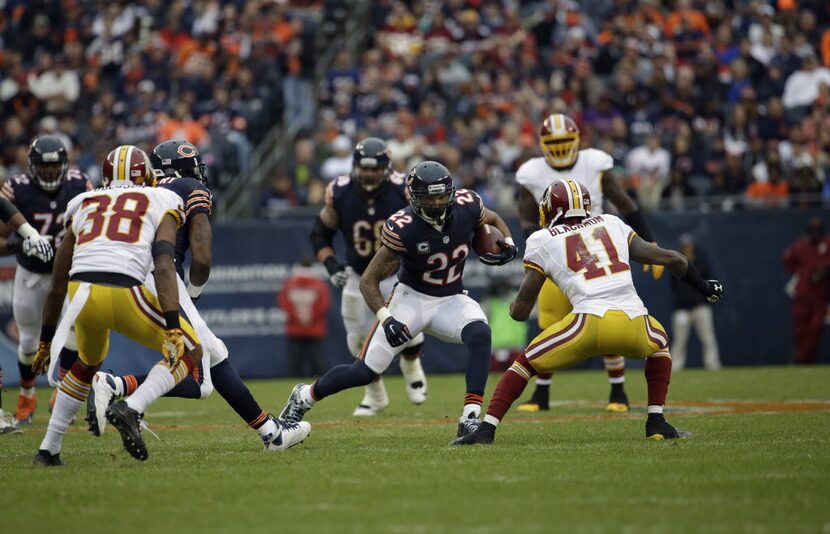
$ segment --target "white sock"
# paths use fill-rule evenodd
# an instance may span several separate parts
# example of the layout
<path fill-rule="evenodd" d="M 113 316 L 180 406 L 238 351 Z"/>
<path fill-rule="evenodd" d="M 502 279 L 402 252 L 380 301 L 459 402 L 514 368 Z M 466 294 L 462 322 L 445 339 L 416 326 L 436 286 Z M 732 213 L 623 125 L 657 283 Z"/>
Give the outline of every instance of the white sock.
<path fill-rule="evenodd" d="M 22 387 L 20 389 L 21 396 L 22 395 L 27 398 L 32 398 L 35 394 L 35 387 L 33 386 L 34 387 L 30 387 L 26 388 Z"/>
<path fill-rule="evenodd" d="M 648 405 L 647 410 L 649 415 L 650 414 L 663 414 L 663 406 L 661 405 Z"/>
<path fill-rule="evenodd" d="M 183 361 L 180 361 L 172 374 L 166 363 L 162 362 L 157 363 L 150 371 L 146 379 L 126 401 L 128 406 L 139 413 L 144 413 L 148 406 L 174 388 L 177 383 L 183 379 L 187 372 L 187 369 Z"/>
<path fill-rule="evenodd" d="M 487 423 L 494 425 L 492 426 L 497 426 L 501 422 L 495 417 L 491 415 L 487 414 L 484 417 L 483 421 Z"/>
<path fill-rule="evenodd" d="M 303 401 L 310 406 L 314 406 L 316 404 L 316 400 L 311 396 L 311 386 L 306 384 L 300 391 L 300 396 Z"/>
<path fill-rule="evenodd" d="M 280 434 L 281 429 L 277 425 L 274 420 L 269 417 L 260 427 L 256 429 L 256 430 L 262 438 L 271 438 L 275 437 Z"/>
<path fill-rule="evenodd" d="M 86 403 L 71 396 L 60 389 L 59 388 L 56 400 L 48 425 L 46 434 L 39 448 L 47 450 L 52 454 L 56 454 L 60 452 L 62 443 L 62 439 L 72 420 L 80 409 Z"/>
<path fill-rule="evenodd" d="M 400 368 L 406 384 L 411 384 L 414 382 L 425 381 L 425 375 L 421 363 L 421 358 L 416 358 L 411 360 L 403 357 L 400 358 Z"/>
<path fill-rule="evenodd" d="M 537 377 L 536 384 L 538 386 L 550 386 L 552 382 L 552 378 L 545 379 L 541 379 Z"/>
<path fill-rule="evenodd" d="M 475 418 L 479 418 L 481 410 L 481 405 L 477 404 L 465 404 L 463 411 L 462 418 L 467 419 L 471 413 L 474 414 Z"/>

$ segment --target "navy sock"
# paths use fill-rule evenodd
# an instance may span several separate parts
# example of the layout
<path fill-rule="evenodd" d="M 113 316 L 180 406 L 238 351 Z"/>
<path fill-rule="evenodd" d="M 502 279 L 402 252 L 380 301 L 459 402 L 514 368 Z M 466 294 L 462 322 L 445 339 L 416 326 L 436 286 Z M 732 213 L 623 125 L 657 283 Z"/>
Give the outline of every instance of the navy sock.
<path fill-rule="evenodd" d="M 226 358 L 210 369 L 211 376 L 214 388 L 234 411 L 248 424 L 254 426 L 252 423 L 260 419 L 264 411 L 252 395 L 250 391 Z"/>
<path fill-rule="evenodd" d="M 35 386 L 36 376 L 32 369 L 32 365 L 24 364 L 18 361 L 18 365 L 20 376 L 21 387 L 27 388 Z"/>
<path fill-rule="evenodd" d="M 469 356 L 467 365 L 466 378 L 467 393 L 472 395 L 483 396 L 488 376 L 491 353 L 491 331 L 489 325 L 482 321 L 476 321 L 465 326 L 461 334 L 462 341 L 467 347 Z"/>
<path fill-rule="evenodd" d="M 201 391 L 199 383 L 190 375 L 187 375 L 184 379 L 174 386 L 175 387 L 163 396 L 167 397 L 171 397 L 193 399 L 201 399 Z"/>
<path fill-rule="evenodd" d="M 70 369 L 77 359 L 78 357 L 78 350 L 71 350 L 64 347 L 60 353 L 60 359 L 59 364 L 60 368 L 66 372 Z"/>
<path fill-rule="evenodd" d="M 379 376 L 367 366 L 363 360 L 356 360 L 349 364 L 338 365 L 331 369 L 314 383 L 312 391 L 312 395 L 317 401 L 331 395 L 350 388 L 367 385 Z"/>

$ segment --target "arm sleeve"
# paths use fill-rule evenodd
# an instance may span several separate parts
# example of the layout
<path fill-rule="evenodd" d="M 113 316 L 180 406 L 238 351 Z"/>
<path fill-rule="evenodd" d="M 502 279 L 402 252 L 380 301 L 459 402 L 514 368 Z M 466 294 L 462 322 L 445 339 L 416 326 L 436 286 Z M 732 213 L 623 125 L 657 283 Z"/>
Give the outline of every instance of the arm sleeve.
<path fill-rule="evenodd" d="M 210 192 L 203 189 L 195 189 L 188 195 L 185 207 L 185 216 L 190 217 L 199 213 L 204 213 L 210 217 L 212 213 L 212 196 Z"/>

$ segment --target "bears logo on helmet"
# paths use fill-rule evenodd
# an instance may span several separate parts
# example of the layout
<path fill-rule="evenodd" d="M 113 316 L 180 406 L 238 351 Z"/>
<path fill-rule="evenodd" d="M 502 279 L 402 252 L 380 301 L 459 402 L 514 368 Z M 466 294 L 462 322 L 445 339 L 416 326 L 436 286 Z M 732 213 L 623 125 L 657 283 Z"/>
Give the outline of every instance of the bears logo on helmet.
<path fill-rule="evenodd" d="M 198 180 L 207 185 L 208 181 L 207 168 L 197 148 L 191 143 L 182 139 L 170 139 L 160 143 L 154 148 L 150 158 L 156 175 L 160 177 L 170 176 L 179 177 L 190 177 Z"/>

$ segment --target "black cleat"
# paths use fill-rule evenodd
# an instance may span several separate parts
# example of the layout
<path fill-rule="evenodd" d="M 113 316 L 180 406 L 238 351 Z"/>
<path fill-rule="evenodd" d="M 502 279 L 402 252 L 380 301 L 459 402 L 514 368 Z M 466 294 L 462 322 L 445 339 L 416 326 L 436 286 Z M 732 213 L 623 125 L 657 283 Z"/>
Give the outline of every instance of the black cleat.
<path fill-rule="evenodd" d="M 467 418 L 461 417 L 459 420 L 457 431 L 457 439 L 473 433 L 477 430 L 481 423 L 480 419 L 473 413 L 470 413 Z"/>
<path fill-rule="evenodd" d="M 482 422 L 475 431 L 471 433 L 458 438 L 450 444 L 454 446 L 465 445 L 474 445 L 478 444 L 487 445 L 491 445 L 494 441 L 496 427 L 490 423 L 486 422 Z"/>
<path fill-rule="evenodd" d="M 64 465 L 60 457 L 60 453 L 52 454 L 48 451 L 41 448 L 36 454 L 33 460 L 33 466 L 48 467 L 60 466 Z"/>
<path fill-rule="evenodd" d="M 606 411 L 620 413 L 628 412 L 630 409 L 629 401 L 622 384 L 613 384 L 606 409 Z"/>
<path fill-rule="evenodd" d="M 135 458 L 141 461 L 147 460 L 148 456 L 148 452 L 140 431 L 140 418 L 138 412 L 130 408 L 125 401 L 121 400 L 111 405 L 106 410 L 106 415 L 107 421 L 115 427 L 119 432 L 122 438 L 122 442 L 126 450 Z"/>
<path fill-rule="evenodd" d="M 646 439 L 657 441 L 668 439 L 686 439 L 691 437 L 691 433 L 677 429 L 668 423 L 661 414 L 649 414 L 646 424 Z M 654 416 L 659 415 L 659 417 Z"/>

